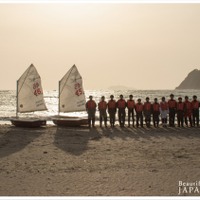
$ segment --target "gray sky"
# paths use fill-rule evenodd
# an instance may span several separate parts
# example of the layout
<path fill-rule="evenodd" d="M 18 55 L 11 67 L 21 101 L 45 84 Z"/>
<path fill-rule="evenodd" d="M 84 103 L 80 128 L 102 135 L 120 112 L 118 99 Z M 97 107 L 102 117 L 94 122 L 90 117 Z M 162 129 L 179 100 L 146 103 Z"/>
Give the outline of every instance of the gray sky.
<path fill-rule="evenodd" d="M 123 85 L 139 89 L 174 89 L 186 76 L 190 71 L 196 68 L 199 69 L 200 59 L 200 4 L 86 4 L 0 4 L 0 67 L 1 71 L 0 76 L 0 89 L 15 89 L 16 85 L 16 81 L 31 63 L 35 65 L 42 78 L 43 89 L 57 89 L 58 82 L 71 66 L 75 63 L 84 79 L 84 85 L 85 89 L 104 89 L 114 85 Z"/>

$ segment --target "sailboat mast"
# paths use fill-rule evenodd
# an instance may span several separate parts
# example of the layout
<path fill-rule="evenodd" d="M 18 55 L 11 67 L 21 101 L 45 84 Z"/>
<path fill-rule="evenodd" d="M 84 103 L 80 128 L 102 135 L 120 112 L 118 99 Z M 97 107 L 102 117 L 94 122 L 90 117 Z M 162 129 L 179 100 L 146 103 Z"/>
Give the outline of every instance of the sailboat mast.
<path fill-rule="evenodd" d="M 18 117 L 18 81 L 17 79 L 17 83 L 16 86 L 17 84 L 16 89 L 16 117 Z"/>

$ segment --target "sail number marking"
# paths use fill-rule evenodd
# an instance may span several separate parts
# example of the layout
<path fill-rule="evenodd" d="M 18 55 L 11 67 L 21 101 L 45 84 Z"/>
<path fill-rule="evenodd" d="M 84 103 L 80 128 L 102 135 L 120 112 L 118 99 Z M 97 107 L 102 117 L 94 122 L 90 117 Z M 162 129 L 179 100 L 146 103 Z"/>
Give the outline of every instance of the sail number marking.
<path fill-rule="evenodd" d="M 42 91 L 38 82 L 37 82 L 33 84 L 34 94 L 36 96 L 40 95 L 41 93 L 42 95 Z"/>
<path fill-rule="evenodd" d="M 79 83 L 75 83 L 75 93 L 78 97 L 79 96 L 83 94 L 83 89 L 82 91 L 81 84 Z"/>

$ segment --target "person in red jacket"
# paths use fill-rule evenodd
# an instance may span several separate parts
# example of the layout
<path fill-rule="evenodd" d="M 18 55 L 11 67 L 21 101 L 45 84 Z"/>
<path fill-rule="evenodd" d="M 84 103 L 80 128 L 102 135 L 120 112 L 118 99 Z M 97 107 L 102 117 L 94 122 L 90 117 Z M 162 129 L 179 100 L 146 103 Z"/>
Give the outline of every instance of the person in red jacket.
<path fill-rule="evenodd" d="M 184 113 L 185 123 L 188 128 L 188 119 L 189 117 L 190 127 L 192 127 L 192 117 L 191 119 L 192 113 L 192 105 L 190 101 L 188 100 L 188 96 L 185 96 L 184 107 L 185 108 Z"/>
<path fill-rule="evenodd" d="M 158 127 L 159 126 L 159 122 L 160 108 L 160 104 L 158 103 L 158 99 L 156 98 L 155 97 L 154 102 L 152 106 L 153 116 L 153 121 L 154 127 Z"/>
<path fill-rule="evenodd" d="M 165 101 L 165 97 L 162 97 L 162 101 L 160 103 L 160 111 L 162 123 L 163 127 L 167 127 L 167 116 L 169 112 L 168 105 L 169 104 Z"/>
<path fill-rule="evenodd" d="M 111 94 L 110 99 L 108 102 L 108 110 L 110 121 L 111 128 L 112 127 L 116 126 L 115 125 L 115 121 L 116 109 L 116 101 L 114 100 L 114 96 L 112 95 Z"/>
<path fill-rule="evenodd" d="M 174 127 L 175 125 L 174 126 L 175 118 L 177 103 L 175 99 L 174 101 L 174 95 L 172 94 L 171 93 L 170 98 L 168 101 L 169 113 L 169 125 L 170 127 Z"/>
<path fill-rule="evenodd" d="M 135 105 L 136 117 L 136 126 L 139 127 L 139 120 L 140 122 L 140 126 L 143 127 L 143 104 L 141 103 L 141 99 L 138 99 L 137 102 L 139 102 Z"/>
<path fill-rule="evenodd" d="M 152 106 L 152 105 L 149 101 L 149 97 L 146 97 L 146 102 L 144 103 L 143 110 L 143 114 L 144 112 L 146 126 L 149 128 L 150 126 L 151 120 Z"/>
<path fill-rule="evenodd" d="M 102 127 L 102 122 L 104 119 L 104 124 L 106 128 L 107 126 L 107 102 L 105 101 L 105 97 L 103 96 L 102 95 L 101 100 L 98 104 L 98 107 L 100 115 L 100 127 Z"/>
<path fill-rule="evenodd" d="M 133 95 L 129 95 L 129 100 L 127 100 L 128 115 L 128 127 L 130 127 L 130 122 L 132 117 L 132 125 L 134 128 L 134 115 L 135 101 L 133 99 Z"/>
<path fill-rule="evenodd" d="M 183 127 L 184 116 L 184 112 L 185 108 L 184 107 L 184 103 L 182 102 L 182 98 L 180 97 L 178 98 L 177 109 L 176 107 L 177 113 L 177 117 L 178 127 L 181 127 L 179 126 Z"/>
<path fill-rule="evenodd" d="M 91 126 L 91 122 L 92 124 L 92 126 L 95 127 L 95 120 L 96 106 L 97 106 L 95 101 L 94 101 L 92 96 L 89 96 L 89 99 L 86 103 L 86 110 L 88 114 L 88 124 L 90 128 Z"/>
<path fill-rule="evenodd" d="M 125 123 L 125 119 L 126 113 L 125 111 L 126 107 L 126 102 L 123 98 L 123 95 L 120 95 L 120 99 L 117 101 L 118 115 L 120 127 L 124 127 Z"/>
<path fill-rule="evenodd" d="M 199 102 L 197 99 L 197 97 L 195 94 L 193 97 L 193 101 L 191 102 L 192 104 L 192 110 L 193 122 L 193 126 L 195 126 L 195 123 L 198 127 L 199 125 L 199 105 L 200 107 Z"/>

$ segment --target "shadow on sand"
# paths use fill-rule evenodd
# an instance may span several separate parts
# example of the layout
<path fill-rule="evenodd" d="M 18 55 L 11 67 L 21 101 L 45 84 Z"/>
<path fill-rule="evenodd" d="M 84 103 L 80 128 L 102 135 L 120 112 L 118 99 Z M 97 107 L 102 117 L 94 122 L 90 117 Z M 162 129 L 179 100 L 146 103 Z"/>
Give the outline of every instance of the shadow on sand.
<path fill-rule="evenodd" d="M 97 130 L 98 129 L 89 129 L 86 127 L 77 128 L 57 127 L 57 130 L 55 136 L 55 140 L 54 142 L 55 146 L 59 148 L 64 151 L 74 155 L 80 155 L 85 151 L 87 150 L 88 146 L 88 141 L 91 140 L 98 140 L 102 137 Z"/>
<path fill-rule="evenodd" d="M 36 128 L 32 129 L 28 128 L 22 128 L 10 127 L 8 131 L 0 136 L 0 158 L 6 157 L 23 149 L 29 144 L 36 138 L 38 137 L 44 132 L 45 128 Z"/>
<path fill-rule="evenodd" d="M 89 149 L 88 145 L 89 141 L 97 142 L 103 139 L 109 139 L 114 141 L 120 139 L 126 141 L 134 140 L 135 142 L 145 140 L 153 143 L 157 139 L 162 139 L 173 140 L 174 138 L 179 139 L 200 139 L 200 128 L 195 127 L 191 128 L 180 128 L 176 127 L 172 128 L 171 127 L 165 128 L 161 127 L 157 128 L 152 127 L 150 128 L 127 128 L 129 127 L 120 128 L 117 124 L 115 128 L 107 127 L 109 128 L 102 127 L 101 129 L 98 125 L 96 128 L 81 127 L 77 128 L 55 127 L 53 132 L 54 138 L 52 142 L 58 148 L 70 154 L 78 156 L 82 154 Z M 29 144 L 35 140 L 38 137 L 44 133 L 48 133 L 49 128 L 35 128 L 37 129 L 11 127 L 4 133 L 0 134 L 0 158 L 5 157 L 22 150 Z"/>
<path fill-rule="evenodd" d="M 149 142 L 154 142 L 155 138 L 160 139 L 162 138 L 170 140 L 174 138 L 181 139 L 185 138 L 189 139 L 196 138 L 200 138 L 199 128 L 180 128 L 176 127 L 172 128 L 171 127 L 165 128 L 161 127 L 157 128 L 152 127 L 150 128 L 130 128 L 126 127 L 122 128 L 118 126 L 114 128 L 109 127 L 107 128 L 101 128 L 98 126 L 95 128 L 88 129 L 87 127 L 75 128 L 57 127 L 57 132 L 56 130 L 55 136 L 54 145 L 64 151 L 74 155 L 78 156 L 85 152 L 88 148 L 88 144 L 90 140 L 97 141 L 101 140 L 102 138 L 106 138 L 114 140 L 119 138 L 123 140 L 129 140 L 133 139 L 133 140 L 137 141 L 145 139 Z"/>
<path fill-rule="evenodd" d="M 154 141 L 156 137 L 157 139 L 162 138 L 163 138 L 171 140 L 174 138 L 180 139 L 185 138 L 190 139 L 195 137 L 196 138 L 200 138 L 200 134 L 198 134 L 200 129 L 200 128 L 194 127 L 193 128 L 185 127 L 181 128 L 177 127 L 170 127 L 164 128 L 160 126 L 161 127 L 157 128 L 152 127 L 148 128 L 144 126 L 144 128 L 135 128 L 131 127 L 131 128 L 126 127 L 122 128 L 118 126 L 114 127 L 116 128 L 100 128 L 102 129 L 102 133 L 109 138 L 114 140 L 117 137 L 122 139 L 123 140 L 127 140 L 132 139 L 136 140 L 145 139 L 149 141 Z"/>

